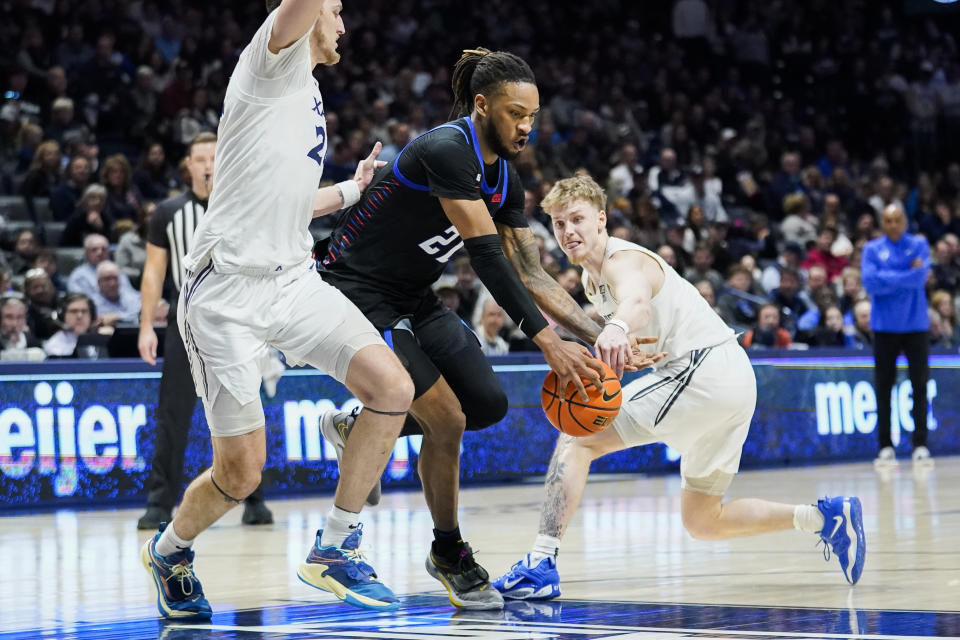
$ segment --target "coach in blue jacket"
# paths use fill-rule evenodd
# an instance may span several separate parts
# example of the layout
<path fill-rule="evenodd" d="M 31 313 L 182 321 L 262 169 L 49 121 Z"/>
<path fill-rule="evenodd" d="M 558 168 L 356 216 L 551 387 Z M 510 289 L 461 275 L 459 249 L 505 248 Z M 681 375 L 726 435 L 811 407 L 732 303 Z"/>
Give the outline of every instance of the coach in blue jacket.
<path fill-rule="evenodd" d="M 906 234 L 907 221 L 904 211 L 899 205 L 889 205 L 882 213 L 883 237 L 870 241 L 863 250 L 861 268 L 863 285 L 872 298 L 870 326 L 874 333 L 875 381 L 878 410 L 879 455 L 874 463 L 878 466 L 889 466 L 896 463 L 891 434 L 891 390 L 896 378 L 896 359 L 901 352 L 906 355 L 913 392 L 913 460 L 915 464 L 930 464 L 932 460 L 926 446 L 927 432 L 927 392 L 929 345 L 929 320 L 925 287 L 930 265 L 930 248 L 924 236 Z"/>

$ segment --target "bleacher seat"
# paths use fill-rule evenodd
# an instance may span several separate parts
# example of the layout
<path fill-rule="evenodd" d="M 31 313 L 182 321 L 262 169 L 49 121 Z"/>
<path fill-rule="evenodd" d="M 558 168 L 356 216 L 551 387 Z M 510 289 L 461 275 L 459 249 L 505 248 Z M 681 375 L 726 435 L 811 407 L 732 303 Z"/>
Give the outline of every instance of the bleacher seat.
<path fill-rule="evenodd" d="M 57 257 L 58 273 L 67 278 L 71 272 L 84 261 L 84 252 L 83 248 L 73 247 L 59 247 L 55 251 Z"/>

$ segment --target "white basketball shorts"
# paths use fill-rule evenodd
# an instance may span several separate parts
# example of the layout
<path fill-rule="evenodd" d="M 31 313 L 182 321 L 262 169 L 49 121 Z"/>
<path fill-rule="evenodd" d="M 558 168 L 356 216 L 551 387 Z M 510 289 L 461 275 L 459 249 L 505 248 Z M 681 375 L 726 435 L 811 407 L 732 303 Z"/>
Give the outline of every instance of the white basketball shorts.
<path fill-rule="evenodd" d="M 720 345 L 693 351 L 626 385 L 623 390 L 623 404 L 613 426 L 626 444 L 632 446 L 661 442 L 681 453 L 681 472 L 684 488 L 721 496 L 739 468 L 742 447 L 747 435 L 756 404 L 756 381 L 752 366 L 746 352 L 733 340 Z"/>
<path fill-rule="evenodd" d="M 327 373 L 342 383 L 354 354 L 367 345 L 386 345 L 379 333 L 355 306 L 338 290 L 322 280 L 311 261 L 277 276 L 217 273 L 211 263 L 196 273 L 188 273 L 181 291 L 177 318 L 188 354 L 197 394 L 203 401 L 212 435 L 223 437 L 243 434 L 264 425 L 260 395 L 263 357 L 271 345 L 279 349 L 291 365 L 308 364 Z M 216 402 L 224 389 L 233 397 Z M 222 405 L 222 415 L 216 415 Z"/>

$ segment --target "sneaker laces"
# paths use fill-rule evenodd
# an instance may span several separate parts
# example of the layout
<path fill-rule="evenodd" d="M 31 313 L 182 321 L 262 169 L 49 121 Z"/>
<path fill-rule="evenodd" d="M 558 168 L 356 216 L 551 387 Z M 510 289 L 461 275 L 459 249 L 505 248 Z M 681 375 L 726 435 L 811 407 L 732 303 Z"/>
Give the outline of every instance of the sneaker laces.
<path fill-rule="evenodd" d="M 489 581 L 489 575 L 487 571 L 475 561 L 474 557 L 479 551 L 474 552 L 468 543 L 463 543 L 456 560 L 450 567 L 448 572 L 461 575 L 471 580 L 471 589 L 481 585 Z"/>
<path fill-rule="evenodd" d="M 831 557 L 831 553 L 832 545 L 827 539 L 821 536 L 819 540 L 816 544 L 819 548 L 820 544 L 824 545 L 822 550 L 824 559 L 825 561 L 829 561 Z"/>
<path fill-rule="evenodd" d="M 180 591 L 186 597 L 193 595 L 193 586 L 196 578 L 191 565 L 181 562 L 170 567 L 171 574 L 165 579 L 166 583 L 175 578 L 179 580 Z"/>

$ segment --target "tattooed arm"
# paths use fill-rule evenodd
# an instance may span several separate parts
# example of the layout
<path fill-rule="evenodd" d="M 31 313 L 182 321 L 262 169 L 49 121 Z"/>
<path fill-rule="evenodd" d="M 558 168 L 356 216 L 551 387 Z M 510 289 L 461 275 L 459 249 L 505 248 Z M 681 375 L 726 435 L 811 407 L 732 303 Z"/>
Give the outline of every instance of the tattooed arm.
<path fill-rule="evenodd" d="M 502 241 L 504 253 L 517 271 L 523 283 L 530 292 L 538 306 L 552 318 L 576 336 L 591 346 L 594 345 L 601 329 L 581 308 L 562 286 L 544 270 L 540 262 L 539 249 L 532 231 L 527 227 L 513 227 L 497 223 L 497 229 Z"/>

